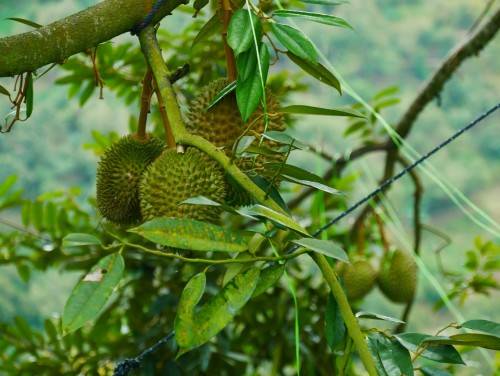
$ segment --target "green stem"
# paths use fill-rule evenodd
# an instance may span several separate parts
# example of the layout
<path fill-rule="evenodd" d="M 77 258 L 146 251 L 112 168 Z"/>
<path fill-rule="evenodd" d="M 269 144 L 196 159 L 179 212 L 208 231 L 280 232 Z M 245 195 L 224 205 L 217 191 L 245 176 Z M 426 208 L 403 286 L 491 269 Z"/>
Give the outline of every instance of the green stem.
<path fill-rule="evenodd" d="M 318 253 L 312 253 L 311 256 L 322 272 L 323 276 L 330 288 L 333 295 L 339 306 L 342 317 L 346 325 L 348 332 L 356 347 L 359 355 L 364 366 L 370 376 L 377 376 L 376 368 L 372 357 L 370 353 L 364 336 L 352 311 L 346 296 L 332 268 L 326 258 L 322 255 Z"/>
<path fill-rule="evenodd" d="M 170 73 L 163 59 L 156 37 L 153 26 L 148 26 L 139 35 L 142 51 L 151 68 L 160 93 L 163 100 L 173 134 L 177 143 L 190 145 L 195 147 L 202 151 L 218 162 L 227 173 L 242 187 L 260 203 L 280 213 L 287 215 L 277 203 L 267 197 L 265 192 L 259 187 L 243 172 L 219 149 L 214 145 L 202 137 L 190 134 L 186 130 L 176 98 L 175 94 L 169 79 Z"/>

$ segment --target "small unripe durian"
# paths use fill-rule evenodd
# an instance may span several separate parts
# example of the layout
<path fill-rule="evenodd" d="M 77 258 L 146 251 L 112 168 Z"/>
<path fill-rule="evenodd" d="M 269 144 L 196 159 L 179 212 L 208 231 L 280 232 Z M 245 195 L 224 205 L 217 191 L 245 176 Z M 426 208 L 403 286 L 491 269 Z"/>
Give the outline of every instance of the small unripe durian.
<path fill-rule="evenodd" d="M 140 185 L 140 192 L 141 212 L 144 219 L 148 220 L 158 217 L 167 217 L 188 218 L 203 221 L 218 222 L 221 210 L 219 207 L 203 205 L 181 204 L 186 199 L 198 196 L 204 196 L 216 202 L 223 202 L 226 197 L 227 188 L 224 173 L 217 162 L 196 148 L 190 147 L 183 154 L 171 149 L 166 150 L 148 168 L 144 175 Z"/>
<path fill-rule="evenodd" d="M 255 111 L 245 125 L 242 119 L 237 104 L 234 92 L 228 94 L 212 107 L 206 110 L 220 91 L 230 83 L 227 79 L 219 79 L 210 83 L 201 89 L 199 95 L 191 102 L 188 114 L 187 128 L 189 132 L 202 136 L 218 147 L 222 147 L 227 156 L 232 156 L 232 149 L 237 139 L 246 131 L 247 127 L 251 124 L 251 131 L 246 135 L 263 134 L 265 130 L 270 131 L 282 131 L 286 129 L 284 117 L 280 112 L 280 104 L 273 94 L 267 89 L 266 93 L 267 113 L 269 114 L 267 128 L 264 119 L 262 105 Z M 250 175 L 260 175 L 271 182 L 275 170 L 269 170 L 265 168 L 265 163 L 274 162 L 284 162 L 284 154 L 278 154 L 274 156 L 258 155 L 255 159 L 251 158 L 236 159 L 237 166 L 243 171 Z M 250 196 L 240 187 L 230 182 L 227 202 L 231 205 L 240 206 L 252 203 Z M 269 140 L 264 140 L 263 146 L 270 148 L 275 147 L 275 143 Z M 259 141 L 257 136 L 253 144 L 257 145 Z M 279 180 L 275 180 L 275 186 L 279 185 Z"/>
<path fill-rule="evenodd" d="M 386 254 L 382 259 L 378 281 L 379 286 L 384 295 L 392 301 L 398 303 L 407 303 L 411 301 L 415 295 L 417 283 L 417 266 L 412 256 L 406 252 L 401 250 L 397 250 L 393 252 Z"/>
<path fill-rule="evenodd" d="M 129 135 L 122 138 L 108 148 L 98 163 L 96 191 L 97 208 L 104 218 L 118 224 L 127 225 L 140 221 L 139 184 L 144 171 L 161 153 L 165 144 L 159 139 L 152 137 L 142 140 L 133 135 Z"/>
<path fill-rule="evenodd" d="M 355 301 L 360 299 L 367 295 L 373 288 L 376 282 L 377 277 L 377 273 L 370 263 L 364 259 L 359 259 L 344 265 L 341 272 L 341 276 L 343 277 L 344 286 L 348 299 L 352 301 Z"/>

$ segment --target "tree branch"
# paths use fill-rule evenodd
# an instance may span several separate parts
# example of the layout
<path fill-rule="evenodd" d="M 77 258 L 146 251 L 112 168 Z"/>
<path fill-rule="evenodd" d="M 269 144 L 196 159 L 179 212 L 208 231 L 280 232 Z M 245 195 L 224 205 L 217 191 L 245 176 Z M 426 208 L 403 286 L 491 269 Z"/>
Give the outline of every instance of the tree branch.
<path fill-rule="evenodd" d="M 50 63 L 60 63 L 69 57 L 129 31 L 142 20 L 147 12 L 149 2 L 144 0 L 105 0 L 94 6 L 38 29 L 28 32 L 0 39 L 0 77 L 11 76 L 25 72 L 30 72 Z M 168 0 L 155 14 L 152 23 L 157 23 L 178 6 L 187 2 L 186 0 Z"/>

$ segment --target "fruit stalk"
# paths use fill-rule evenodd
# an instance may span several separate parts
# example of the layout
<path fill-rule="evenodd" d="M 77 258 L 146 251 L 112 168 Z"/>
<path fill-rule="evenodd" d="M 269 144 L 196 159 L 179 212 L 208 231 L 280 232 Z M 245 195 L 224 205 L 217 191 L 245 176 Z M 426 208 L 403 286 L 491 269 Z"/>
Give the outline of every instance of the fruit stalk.
<path fill-rule="evenodd" d="M 353 313 L 349 304 L 346 296 L 332 268 L 326 258 L 322 255 L 318 253 L 312 253 L 311 256 L 318 266 L 331 291 L 339 306 L 340 311 L 347 328 L 349 335 L 353 341 L 363 364 L 366 370 L 370 376 L 377 376 L 376 368 L 372 357 L 369 351 L 365 338 Z"/>
<path fill-rule="evenodd" d="M 143 53 L 148 63 L 152 70 L 155 81 L 165 107 L 172 132 L 177 143 L 181 144 L 185 144 L 196 147 L 218 162 L 228 174 L 232 176 L 236 182 L 250 194 L 260 203 L 282 214 L 287 214 L 275 201 L 267 197 L 266 193 L 259 187 L 244 173 L 220 150 L 207 140 L 199 136 L 189 134 L 185 127 L 175 94 L 169 79 L 169 71 L 164 61 L 158 44 L 153 26 L 148 26 L 139 33 L 139 39 Z"/>
<path fill-rule="evenodd" d="M 143 141 L 146 137 L 146 129 L 147 117 L 150 110 L 150 106 L 152 93 L 152 87 L 151 83 L 152 79 L 152 71 L 148 68 L 146 72 L 143 80 L 143 84 L 141 96 L 141 100 L 140 113 L 138 123 L 137 133 L 137 137 Z"/>

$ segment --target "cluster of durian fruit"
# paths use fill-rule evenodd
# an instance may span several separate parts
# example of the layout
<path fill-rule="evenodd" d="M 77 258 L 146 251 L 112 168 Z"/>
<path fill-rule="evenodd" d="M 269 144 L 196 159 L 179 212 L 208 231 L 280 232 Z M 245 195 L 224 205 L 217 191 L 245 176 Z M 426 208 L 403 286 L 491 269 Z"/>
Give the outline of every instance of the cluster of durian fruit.
<path fill-rule="evenodd" d="M 181 204 L 187 199 L 198 196 L 204 196 L 216 202 L 237 206 L 252 204 L 252 198 L 228 176 L 218 164 L 203 152 L 193 147 L 188 147 L 182 152 L 165 146 L 163 141 L 150 135 L 141 140 L 135 135 L 128 135 L 115 142 L 104 154 L 98 165 L 96 195 L 98 209 L 104 218 L 118 225 L 130 225 L 160 217 L 187 218 L 215 223 L 219 221 L 221 209 L 215 206 Z M 233 157 L 233 145 L 246 131 L 258 137 L 266 130 L 281 131 L 285 129 L 284 119 L 279 110 L 279 103 L 271 92 L 266 93 L 267 111 L 272 115 L 268 117 L 267 127 L 261 108 L 258 108 L 245 125 L 242 120 L 236 102 L 234 92 L 225 96 L 211 108 L 207 109 L 222 89 L 228 85 L 229 81 L 225 79 L 218 79 L 201 89 L 199 95 L 191 102 L 186 121 L 186 127 L 189 132 L 203 137 L 225 152 L 228 156 Z M 271 181 L 273 170 L 266 168 L 266 163 L 280 161 L 285 157 L 278 153 L 272 157 L 259 155 L 255 158 L 238 158 L 234 160 L 238 167 L 249 175 L 258 174 Z M 263 143 L 271 149 L 275 146 L 271 141 L 267 140 Z"/>
<path fill-rule="evenodd" d="M 378 272 L 372 265 L 369 260 L 363 257 L 353 258 L 350 264 L 342 264 L 340 267 L 340 274 L 343 280 L 345 292 L 350 301 L 356 301 L 366 296 L 377 285 L 383 294 L 390 300 L 396 303 L 409 303 L 415 295 L 417 283 L 417 266 L 411 254 L 402 250 L 396 249 L 385 253 L 381 259 Z"/>

